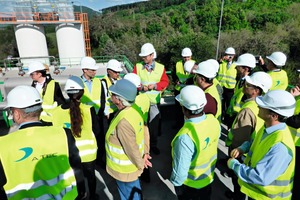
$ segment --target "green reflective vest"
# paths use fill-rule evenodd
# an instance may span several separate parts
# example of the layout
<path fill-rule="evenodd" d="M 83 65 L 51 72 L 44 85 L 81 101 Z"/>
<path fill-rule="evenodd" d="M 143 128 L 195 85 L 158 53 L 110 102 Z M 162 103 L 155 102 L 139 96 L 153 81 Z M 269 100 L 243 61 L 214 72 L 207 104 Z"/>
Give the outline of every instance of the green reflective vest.
<path fill-rule="evenodd" d="M 272 88 L 271 86 L 270 90 L 286 90 L 286 89 L 288 85 L 288 77 L 286 71 L 285 71 L 281 69 L 280 71 L 268 71 L 267 73 L 271 76 L 272 80 Z"/>
<path fill-rule="evenodd" d="M 148 69 L 143 69 L 143 65 L 142 63 L 138 63 L 136 64 L 137 74 L 141 79 L 142 85 L 156 84 L 156 83 L 160 82 L 162 76 L 164 71 L 164 65 L 161 64 L 157 62 L 155 62 L 155 69 L 150 73 L 146 70 Z M 141 91 L 141 93 L 146 93 L 151 103 L 155 104 L 160 103 L 161 96 L 161 92 L 163 91 L 152 90 L 150 91 Z"/>
<path fill-rule="evenodd" d="M 236 83 L 236 77 L 237 73 L 236 69 L 236 65 L 232 63 L 228 69 L 227 65 L 227 61 L 223 61 L 220 65 L 219 71 L 218 74 L 217 79 L 220 83 L 222 87 L 224 87 L 228 89 L 233 89 L 235 87 Z"/>
<path fill-rule="evenodd" d="M 96 111 L 97 114 L 98 112 L 101 107 L 101 88 L 101 83 L 100 79 L 96 78 L 93 78 L 92 80 L 92 84 L 91 93 L 89 90 L 84 81 L 82 80 L 84 84 L 84 93 L 81 99 L 81 102 L 87 105 L 90 105 L 94 107 Z"/>
<path fill-rule="evenodd" d="M 221 86 L 219 81 L 215 78 L 213 80 L 213 85 L 216 87 L 220 97 L 222 97 L 223 94 L 223 90 L 222 86 Z"/>
<path fill-rule="evenodd" d="M 287 127 L 283 130 L 278 130 L 272 133 L 262 140 L 262 137 L 265 129 L 263 127 L 257 134 L 250 149 L 252 153 L 248 153 L 245 160 L 245 164 L 254 168 L 258 162 L 262 159 L 273 146 L 278 143 L 281 142 L 292 152 L 293 156 L 292 160 L 287 168 L 285 172 L 278 177 L 270 184 L 266 186 L 259 185 L 255 184 L 251 184 L 244 182 L 240 179 L 238 181 L 241 187 L 241 191 L 251 198 L 256 199 L 291 199 L 293 184 L 293 180 L 295 164 L 295 148 L 293 140 L 290 132 Z"/>
<path fill-rule="evenodd" d="M 79 150 L 80 157 L 82 162 L 90 162 L 95 160 L 97 155 L 97 142 L 94 134 L 92 128 L 92 124 L 91 111 L 90 113 L 91 106 L 83 104 L 80 104 L 80 108 L 82 116 L 83 121 L 82 126 L 81 137 L 75 137 L 76 143 L 76 145 Z M 70 109 L 63 109 L 59 105 L 52 113 L 52 120 L 53 126 L 60 126 L 62 127 L 71 129 L 70 114 Z"/>
<path fill-rule="evenodd" d="M 300 147 L 300 128 L 296 129 L 292 127 L 289 127 L 292 134 L 293 140 L 294 138 L 295 146 Z M 296 102 L 296 107 L 294 113 L 294 115 L 298 115 L 300 112 L 300 100 L 299 98 Z"/>
<path fill-rule="evenodd" d="M 109 90 L 109 88 L 112 84 L 113 86 L 113 84 L 109 77 L 107 76 L 106 76 L 102 79 L 106 84 L 107 88 L 106 88 L 107 90 L 106 105 L 107 106 L 109 107 L 109 113 L 113 113 L 117 111 L 118 109 L 114 103 L 112 102 L 111 97 L 112 94 L 111 93 Z"/>
<path fill-rule="evenodd" d="M 211 85 L 211 86 L 207 88 L 207 89 L 203 92 L 208 93 L 216 100 L 217 104 L 217 111 L 215 116 L 219 121 L 220 123 L 221 121 L 222 107 L 221 98 L 216 87 L 214 86 L 216 85 Z"/>
<path fill-rule="evenodd" d="M 112 121 L 106 134 L 106 139 L 105 137 L 106 145 L 105 144 L 106 152 L 106 156 L 107 166 L 113 170 L 120 173 L 132 173 L 138 170 L 138 169 L 130 160 L 126 154 L 121 146 L 114 144 L 110 142 L 110 135 L 115 134 L 115 130 L 118 124 L 121 120 L 125 118 L 131 125 L 135 129 L 136 143 L 137 147 L 138 147 L 142 157 L 144 153 L 144 122 L 139 112 L 133 107 L 129 107 L 128 109 L 124 109 L 118 113 Z"/>
<path fill-rule="evenodd" d="M 220 127 L 219 122 L 215 119 L 213 115 L 207 113 L 206 119 L 198 123 L 185 122 L 184 126 L 182 127 L 174 138 L 171 144 L 172 146 L 172 156 L 174 159 L 174 143 L 177 138 L 181 135 L 186 134 L 190 137 L 196 147 L 196 151 L 191 162 L 190 167 L 187 178 L 184 182 L 184 184 L 190 187 L 199 189 L 204 187 L 208 185 L 213 182 L 214 178 L 214 172 L 217 159 L 217 151 L 218 141 L 220 134 Z"/>
<path fill-rule="evenodd" d="M 244 103 L 241 109 L 242 110 L 246 108 L 250 108 L 251 112 L 252 111 L 256 118 L 256 125 L 253 132 L 251 136 L 252 139 L 254 139 L 259 130 L 264 126 L 264 122 L 258 115 L 259 109 L 257 104 L 254 99 L 249 101 L 248 101 Z M 233 131 L 231 131 L 236 123 L 237 117 L 236 117 L 232 125 L 232 128 L 229 132 L 225 144 L 226 142 L 226 146 L 230 146 L 232 144 L 232 140 L 234 136 L 232 132 Z"/>
<path fill-rule="evenodd" d="M 141 114 L 142 114 L 143 119 L 146 124 L 148 120 L 148 115 L 150 107 L 150 102 L 148 96 L 144 93 L 140 93 L 142 94 L 137 95 L 135 101 L 135 103 L 139 108 L 142 112 Z"/>
<path fill-rule="evenodd" d="M 19 130 L 0 138 L 0 147 L 1 145 L 0 157 L 1 161 L 7 181 L 4 187 L 4 189 L 9 200 L 30 199 L 75 199 L 77 196 L 77 190 L 75 176 L 69 162 L 69 154 L 67 137 L 63 128 L 50 126 L 48 127 L 31 127 Z"/>
<path fill-rule="evenodd" d="M 184 66 L 184 61 L 181 60 L 176 63 L 176 76 L 177 76 L 180 83 L 179 85 L 175 85 L 175 89 L 179 91 L 185 86 L 185 81 L 189 78 L 193 76 L 193 75 L 186 72 L 185 73 Z M 192 61 L 194 61 L 193 59 Z"/>
<path fill-rule="evenodd" d="M 47 85 L 46 90 L 43 96 L 41 92 L 41 94 L 43 101 L 42 106 L 43 110 L 47 112 L 47 110 L 50 110 L 56 107 L 57 107 L 57 103 L 58 102 L 54 101 L 54 97 L 55 83 L 57 83 L 53 80 L 51 80 Z M 43 91 L 44 90 L 40 91 L 43 92 Z"/>
<path fill-rule="evenodd" d="M 243 86 L 238 88 L 240 80 L 239 82 L 238 80 L 238 84 L 237 82 L 234 92 L 234 93 L 230 101 L 230 104 L 226 112 L 228 115 L 232 117 L 233 116 L 238 113 L 241 109 L 242 105 L 242 99 L 244 95 L 243 90 Z"/>

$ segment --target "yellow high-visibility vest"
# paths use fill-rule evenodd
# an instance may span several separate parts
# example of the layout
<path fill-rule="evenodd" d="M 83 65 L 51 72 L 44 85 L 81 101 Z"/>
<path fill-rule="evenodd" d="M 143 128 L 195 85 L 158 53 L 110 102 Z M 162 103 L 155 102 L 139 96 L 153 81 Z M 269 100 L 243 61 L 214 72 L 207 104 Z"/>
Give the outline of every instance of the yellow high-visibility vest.
<path fill-rule="evenodd" d="M 236 65 L 232 63 L 228 69 L 227 65 L 228 63 L 227 61 L 223 61 L 220 65 L 219 71 L 218 74 L 217 79 L 220 83 L 222 87 L 224 87 L 228 89 L 234 89 L 234 88 L 236 84 L 236 76 L 237 74 Z"/>
<path fill-rule="evenodd" d="M 217 150 L 218 142 L 220 134 L 220 126 L 218 121 L 212 114 L 207 114 L 205 119 L 199 123 L 186 122 L 174 138 L 171 144 L 172 146 L 172 156 L 174 159 L 174 143 L 180 135 L 186 134 L 190 137 L 194 144 L 197 150 L 195 156 L 191 162 L 190 167 L 187 178 L 184 182 L 184 184 L 190 187 L 199 189 L 204 187 L 208 185 L 213 182 L 214 178 L 214 172 L 217 159 Z"/>
<path fill-rule="evenodd" d="M 135 129 L 136 143 L 139 149 L 141 157 L 142 158 L 144 151 L 144 122 L 142 117 L 139 112 L 132 107 L 130 107 L 119 112 L 112 121 L 106 134 L 106 139 L 105 137 L 106 142 L 105 146 L 106 150 L 106 156 L 107 166 L 113 170 L 120 173 L 132 173 L 138 170 L 138 169 L 130 160 L 126 154 L 121 146 L 111 143 L 109 138 L 113 134 L 115 134 L 115 130 L 118 124 L 121 120 L 125 118 L 131 125 Z"/>
<path fill-rule="evenodd" d="M 7 181 L 4 187 L 4 189 L 9 200 L 30 199 L 66 199 L 64 200 L 75 199 L 77 196 L 77 190 L 75 176 L 69 162 L 69 154 L 68 143 L 65 130 L 61 127 L 50 127 L 35 126 L 22 129 L 2 137 L 0 137 L 0 142 L 1 146 L 0 157 L 1 161 Z"/>
<path fill-rule="evenodd" d="M 262 137 L 265 129 L 263 128 L 259 131 L 255 138 L 248 154 L 244 162 L 247 165 L 255 168 L 256 164 L 260 161 L 275 144 L 282 142 L 292 153 L 292 160 L 289 164 L 285 172 L 282 174 L 274 181 L 270 184 L 266 186 L 255 184 L 250 184 L 243 181 L 239 178 L 238 182 L 241 187 L 241 191 L 251 198 L 256 199 L 291 199 L 293 185 L 293 181 L 295 164 L 295 149 L 294 142 L 290 134 L 288 127 L 283 130 L 278 130 L 270 134 L 262 140 Z"/>

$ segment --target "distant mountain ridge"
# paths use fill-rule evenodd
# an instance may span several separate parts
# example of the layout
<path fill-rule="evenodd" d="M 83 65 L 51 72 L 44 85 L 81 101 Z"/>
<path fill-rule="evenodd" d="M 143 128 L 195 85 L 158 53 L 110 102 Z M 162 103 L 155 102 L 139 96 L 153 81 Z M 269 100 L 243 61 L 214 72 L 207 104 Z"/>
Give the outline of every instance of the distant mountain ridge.
<path fill-rule="evenodd" d="M 80 12 L 87 13 L 89 18 L 91 18 L 95 16 L 99 16 L 100 14 L 100 12 L 98 11 L 96 11 L 88 7 L 84 6 L 80 6 L 74 5 L 74 11 L 76 12 Z"/>

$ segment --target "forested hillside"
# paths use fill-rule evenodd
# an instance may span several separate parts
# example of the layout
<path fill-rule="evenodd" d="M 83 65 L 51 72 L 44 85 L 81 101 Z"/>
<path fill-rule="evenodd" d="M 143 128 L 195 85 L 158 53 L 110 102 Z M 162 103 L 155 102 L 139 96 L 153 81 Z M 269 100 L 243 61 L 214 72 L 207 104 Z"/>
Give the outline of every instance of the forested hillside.
<path fill-rule="evenodd" d="M 193 52 L 193 58 L 198 62 L 210 58 L 216 58 L 217 43 L 222 0 L 151 0 L 150 1 L 133 4 L 125 5 L 103 10 L 102 14 L 90 17 L 89 21 L 91 38 L 92 52 L 93 56 L 102 55 L 110 55 L 121 54 L 125 55 L 134 63 L 140 60 L 138 56 L 141 45 L 146 42 L 150 42 L 154 44 L 158 54 L 157 60 L 166 65 L 167 69 L 171 69 L 179 58 L 181 50 L 185 47 L 190 47 Z M 274 51 L 282 51 L 288 55 L 287 70 L 292 84 L 295 80 L 296 74 L 293 70 L 300 67 L 300 0 L 225 0 L 222 20 L 219 57 L 226 47 L 233 46 L 236 50 L 238 55 L 247 52 L 257 55 L 267 56 Z M 0 53 L 1 58 L 5 58 L 8 54 L 16 54 L 14 35 L 11 27 L 7 30 L 0 31 Z M 49 31 L 49 50 L 54 56 L 58 56 L 55 42 L 51 41 L 51 31 Z"/>
<path fill-rule="evenodd" d="M 124 54 L 134 62 L 139 60 L 138 54 L 143 43 L 148 42 L 153 43 L 158 53 L 158 60 L 163 63 L 169 70 L 180 57 L 181 48 L 190 47 L 193 52 L 193 58 L 198 61 L 216 57 L 218 32 L 221 9 L 221 0 L 204 0 L 200 1 L 190 0 L 186 1 L 178 0 L 151 0 L 153 1 L 140 3 L 133 7 L 132 5 L 128 6 L 119 7 L 116 12 L 109 12 L 108 8 L 99 16 L 90 21 L 93 55 L 105 55 Z M 300 14 L 299 16 L 300 5 L 299 1 L 281 0 L 247 0 L 241 1 L 225 0 L 224 5 L 223 17 L 221 30 L 219 58 L 226 47 L 233 46 L 236 50 L 238 54 L 249 52 L 255 55 L 268 55 L 274 51 L 282 51 L 288 55 L 288 62 L 287 66 L 289 71 L 300 67 Z M 296 73 L 289 73 L 291 80 L 295 80 Z"/>

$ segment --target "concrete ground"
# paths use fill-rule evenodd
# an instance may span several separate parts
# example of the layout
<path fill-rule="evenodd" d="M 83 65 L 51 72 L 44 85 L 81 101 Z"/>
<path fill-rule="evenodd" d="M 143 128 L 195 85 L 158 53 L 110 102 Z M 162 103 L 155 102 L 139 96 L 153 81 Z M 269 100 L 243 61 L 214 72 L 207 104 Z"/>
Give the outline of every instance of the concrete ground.
<path fill-rule="evenodd" d="M 175 124 L 175 117 L 174 113 L 175 111 L 174 106 L 161 106 L 162 120 L 162 134 L 158 140 L 158 147 L 161 151 L 160 155 L 151 154 L 153 167 L 150 169 L 151 179 L 151 183 L 146 183 L 141 180 L 142 190 L 144 200 L 172 200 L 177 199 L 174 189 L 173 185 L 168 180 L 171 174 L 172 161 L 171 156 L 171 142 L 173 138 L 176 134 L 178 130 L 172 128 Z M 97 191 L 99 195 L 101 200 L 120 200 L 115 181 L 108 175 L 104 169 L 97 167 L 97 172 L 96 172 L 98 180 Z M 224 192 L 229 189 L 232 190 L 233 187 L 230 178 L 225 178 L 220 174 L 220 170 L 224 169 L 224 165 L 218 162 L 217 167 L 215 171 L 215 179 L 212 185 L 213 189 L 212 192 L 212 196 L 211 200 L 225 200 L 229 199 L 224 196 Z M 219 144 L 218 159 L 226 158 L 227 149 L 224 142 L 224 135 L 222 135 L 220 139 Z"/>

